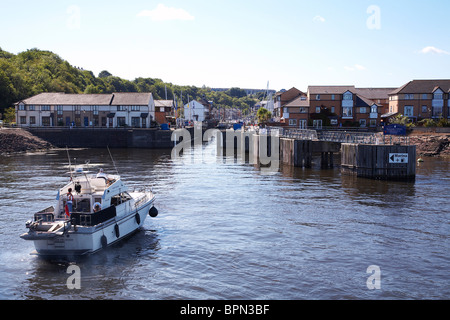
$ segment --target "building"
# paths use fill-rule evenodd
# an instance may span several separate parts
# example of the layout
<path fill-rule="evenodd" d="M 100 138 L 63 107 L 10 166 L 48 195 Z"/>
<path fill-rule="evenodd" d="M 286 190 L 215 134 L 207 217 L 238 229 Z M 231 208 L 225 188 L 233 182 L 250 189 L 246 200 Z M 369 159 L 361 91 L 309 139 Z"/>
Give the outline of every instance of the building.
<path fill-rule="evenodd" d="M 190 121 L 197 121 L 202 122 L 208 119 L 209 118 L 210 108 L 199 102 L 195 100 L 194 100 L 187 103 L 189 104 L 184 105 L 184 116 L 185 120 Z"/>
<path fill-rule="evenodd" d="M 442 117 L 446 118 L 450 118 L 450 80 L 414 80 L 393 91 L 389 95 L 389 111 L 383 116 L 386 117 L 401 114 L 407 116 L 414 122 L 427 118 L 437 119 Z"/>
<path fill-rule="evenodd" d="M 274 108 L 272 116 L 275 122 L 283 123 L 285 124 L 289 123 L 289 111 L 291 110 L 285 109 L 286 105 L 292 102 L 297 98 L 302 97 L 306 102 L 307 95 L 301 91 L 294 87 L 288 90 L 282 90 L 276 93 L 274 97 Z"/>
<path fill-rule="evenodd" d="M 174 102 L 173 100 L 155 100 L 155 119 L 157 123 L 161 124 L 170 123 L 174 123 L 174 119 L 175 115 L 174 113 L 175 109 Z"/>
<path fill-rule="evenodd" d="M 149 128 L 152 122 L 155 118 L 155 103 L 151 93 L 123 93 L 101 94 L 76 94 L 54 93 L 43 93 L 15 103 L 16 113 L 16 121 L 19 127 L 25 127 L 42 126 L 47 127 L 64 126 L 87 127 L 105 127 L 109 128 L 124 127 Z"/>

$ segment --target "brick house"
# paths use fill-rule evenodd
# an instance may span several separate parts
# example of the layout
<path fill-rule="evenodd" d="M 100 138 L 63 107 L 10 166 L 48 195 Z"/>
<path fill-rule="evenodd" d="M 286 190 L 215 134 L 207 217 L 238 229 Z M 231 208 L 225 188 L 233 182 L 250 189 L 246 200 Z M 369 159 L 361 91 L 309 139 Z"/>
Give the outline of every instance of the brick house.
<path fill-rule="evenodd" d="M 389 95 L 389 106 L 388 115 L 402 114 L 409 117 L 414 122 L 427 118 L 438 119 L 442 117 L 446 118 L 450 118 L 450 80 L 414 80 L 393 91 Z"/>

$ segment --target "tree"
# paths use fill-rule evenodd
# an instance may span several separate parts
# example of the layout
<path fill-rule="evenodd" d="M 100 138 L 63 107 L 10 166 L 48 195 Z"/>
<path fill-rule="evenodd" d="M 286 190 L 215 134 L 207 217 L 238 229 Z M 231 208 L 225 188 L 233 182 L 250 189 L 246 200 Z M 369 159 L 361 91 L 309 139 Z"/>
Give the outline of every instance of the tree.
<path fill-rule="evenodd" d="M 260 108 L 257 113 L 258 121 L 260 123 L 264 123 L 268 121 L 272 117 L 272 113 L 265 108 Z"/>
<path fill-rule="evenodd" d="M 106 78 L 111 76 L 113 75 L 109 72 L 105 70 L 104 70 L 100 72 L 98 77 L 101 78 Z"/>

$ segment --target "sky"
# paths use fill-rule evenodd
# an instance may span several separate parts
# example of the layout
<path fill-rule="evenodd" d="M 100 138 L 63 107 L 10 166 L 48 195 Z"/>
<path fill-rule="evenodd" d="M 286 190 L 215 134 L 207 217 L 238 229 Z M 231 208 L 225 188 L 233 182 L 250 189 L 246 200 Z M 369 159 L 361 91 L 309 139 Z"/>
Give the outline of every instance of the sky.
<path fill-rule="evenodd" d="M 54 52 L 72 65 L 91 71 L 97 76 L 103 69 L 124 79 L 133 80 L 138 77 L 155 78 L 178 85 L 206 86 L 213 88 L 235 87 L 280 90 L 295 87 L 306 92 L 309 85 L 354 85 L 358 87 L 398 87 L 414 79 L 448 79 L 450 75 L 450 0 L 417 1 L 413 0 L 317 0 L 313 1 L 263 0 L 142 0 L 36 1 L 20 0 L 10 1 L 0 0 L 0 48 L 15 54 L 34 48 Z"/>

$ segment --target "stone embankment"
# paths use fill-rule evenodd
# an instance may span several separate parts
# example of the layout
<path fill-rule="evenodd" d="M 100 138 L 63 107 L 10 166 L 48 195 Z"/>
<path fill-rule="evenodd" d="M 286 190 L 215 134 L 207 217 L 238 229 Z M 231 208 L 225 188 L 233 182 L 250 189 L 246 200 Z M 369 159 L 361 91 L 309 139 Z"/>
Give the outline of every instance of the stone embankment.
<path fill-rule="evenodd" d="M 417 155 L 426 156 L 450 156 L 450 133 L 429 133 L 414 133 L 409 136 L 410 145 L 411 144 L 418 146 L 416 150 Z"/>
<path fill-rule="evenodd" d="M 53 146 L 48 142 L 37 137 L 25 130 L 19 129 L 10 129 L 0 128 L 0 154 L 14 153 L 31 151 L 46 150 L 53 148 Z"/>

